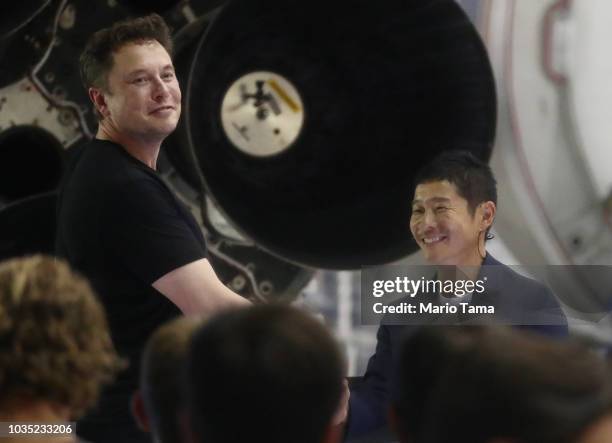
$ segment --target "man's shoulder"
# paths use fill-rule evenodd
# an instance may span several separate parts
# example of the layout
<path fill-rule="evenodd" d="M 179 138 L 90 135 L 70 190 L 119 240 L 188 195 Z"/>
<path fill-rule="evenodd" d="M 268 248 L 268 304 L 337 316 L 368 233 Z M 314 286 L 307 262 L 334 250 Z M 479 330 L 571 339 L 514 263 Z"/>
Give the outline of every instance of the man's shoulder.
<path fill-rule="evenodd" d="M 96 140 L 83 145 L 74 156 L 73 161 L 66 172 L 59 190 L 58 209 L 58 220 L 63 224 L 71 225 L 76 220 L 90 220 L 90 224 L 96 224 L 98 220 L 107 220 L 139 213 L 150 216 L 150 211 L 163 212 L 173 203 L 161 180 L 127 158 L 127 154 L 122 152 L 120 146 Z"/>
<path fill-rule="evenodd" d="M 82 186 L 89 186 L 109 191 L 125 189 L 127 184 L 150 183 L 155 183 L 155 178 L 142 167 L 137 166 L 135 159 L 131 160 L 119 145 L 105 140 L 94 139 L 79 148 L 80 152 L 76 154 L 72 170 L 68 172 L 68 181 L 73 184 L 77 183 Z"/>
<path fill-rule="evenodd" d="M 555 337 L 565 337 L 568 333 L 568 325 L 566 316 L 559 302 L 550 288 L 544 283 L 521 274 L 511 267 L 497 262 L 497 268 L 499 272 L 497 302 L 499 306 L 499 313 L 511 322 L 510 324 L 535 331 L 542 334 Z"/>
<path fill-rule="evenodd" d="M 533 278 L 523 275 L 511 266 L 502 263 L 491 257 L 483 263 L 487 268 L 485 272 L 490 278 L 494 278 L 492 282 L 500 292 L 505 294 L 511 293 L 513 298 L 528 299 L 533 303 L 542 302 L 548 302 L 556 300 L 550 288 L 545 284 Z"/>

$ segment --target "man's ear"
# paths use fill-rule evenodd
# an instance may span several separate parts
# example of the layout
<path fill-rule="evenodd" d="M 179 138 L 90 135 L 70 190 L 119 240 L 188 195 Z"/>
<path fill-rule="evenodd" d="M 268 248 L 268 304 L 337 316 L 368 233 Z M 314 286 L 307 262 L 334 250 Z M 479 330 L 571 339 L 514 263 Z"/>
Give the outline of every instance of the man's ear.
<path fill-rule="evenodd" d="M 88 90 L 88 94 L 97 111 L 105 118 L 108 114 L 108 108 L 105 97 L 104 93 L 101 89 L 90 87 Z"/>
<path fill-rule="evenodd" d="M 481 231 L 485 231 L 493 224 L 496 213 L 496 204 L 492 201 L 486 201 L 481 204 L 481 212 L 482 210 L 481 219 Z"/>
<path fill-rule="evenodd" d="M 139 428 L 143 431 L 147 433 L 151 431 L 150 426 L 149 419 L 146 413 L 144 405 L 144 401 L 141 394 L 140 390 L 136 390 L 132 395 L 131 400 L 131 412 Z"/>

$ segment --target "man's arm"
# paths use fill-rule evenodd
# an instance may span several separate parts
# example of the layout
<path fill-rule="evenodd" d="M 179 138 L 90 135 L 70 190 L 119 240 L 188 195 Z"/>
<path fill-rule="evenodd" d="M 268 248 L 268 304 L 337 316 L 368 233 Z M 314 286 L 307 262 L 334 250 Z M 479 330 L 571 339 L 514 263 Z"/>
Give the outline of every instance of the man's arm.
<path fill-rule="evenodd" d="M 223 309 L 250 305 L 249 301 L 228 289 L 218 278 L 209 262 L 205 257 L 173 270 L 153 282 L 152 286 L 170 300 L 186 315 L 193 315 L 213 313 Z"/>
<path fill-rule="evenodd" d="M 150 285 L 176 305 L 185 314 L 212 314 L 220 309 L 249 304 L 247 300 L 234 293 L 221 283 L 206 257 L 206 249 L 203 237 L 197 234 L 197 223 L 184 207 L 176 200 L 161 182 L 146 175 L 136 173 L 108 190 L 101 216 L 107 229 L 103 233 L 102 243 L 111 259 L 119 261 L 127 270 L 145 284 Z"/>

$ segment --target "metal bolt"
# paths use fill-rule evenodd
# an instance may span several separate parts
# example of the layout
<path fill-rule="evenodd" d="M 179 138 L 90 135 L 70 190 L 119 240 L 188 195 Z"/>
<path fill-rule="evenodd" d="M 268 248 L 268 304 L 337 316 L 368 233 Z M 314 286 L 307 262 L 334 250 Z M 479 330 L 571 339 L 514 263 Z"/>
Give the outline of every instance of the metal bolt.
<path fill-rule="evenodd" d="M 572 245 L 574 248 L 575 249 L 580 249 L 580 248 L 582 245 L 582 240 L 581 236 L 577 235 L 575 235 L 571 240 Z"/>
<path fill-rule="evenodd" d="M 73 27 L 76 21 L 76 9 L 73 4 L 68 4 L 62 12 L 59 20 L 59 24 L 62 29 L 69 29 Z"/>
<path fill-rule="evenodd" d="M 64 126 L 68 126 L 72 124 L 74 118 L 71 110 L 65 109 L 59 111 L 58 117 L 58 121 L 60 124 Z"/>
<path fill-rule="evenodd" d="M 270 295 L 272 292 L 274 288 L 273 283 L 268 280 L 264 280 L 259 284 L 259 288 L 262 294 L 265 295 Z"/>
<path fill-rule="evenodd" d="M 242 290 L 243 290 L 246 285 L 246 280 L 243 276 L 239 274 L 234 277 L 231 282 L 230 285 L 233 290 L 238 292 Z"/>
<path fill-rule="evenodd" d="M 66 97 L 66 93 L 65 89 L 59 86 L 53 89 L 52 93 L 54 97 L 61 100 L 65 98 Z"/>

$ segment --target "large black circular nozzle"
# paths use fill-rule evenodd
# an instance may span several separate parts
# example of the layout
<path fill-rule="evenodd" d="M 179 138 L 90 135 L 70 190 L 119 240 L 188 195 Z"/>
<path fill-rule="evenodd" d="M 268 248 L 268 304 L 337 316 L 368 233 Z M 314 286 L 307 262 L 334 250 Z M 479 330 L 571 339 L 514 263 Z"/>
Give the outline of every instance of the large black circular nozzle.
<path fill-rule="evenodd" d="M 208 191 L 228 218 L 244 233 L 266 249 L 289 260 L 315 267 L 345 269 L 388 262 L 405 256 L 416 249 L 408 228 L 413 188 L 412 181 L 417 169 L 444 149 L 469 149 L 481 159 L 489 159 L 493 143 L 496 115 L 494 81 L 486 51 L 474 27 L 454 0 L 389 1 L 341 0 L 334 1 L 236 0 L 226 5 L 206 31 L 195 50 L 186 89 L 185 124 L 189 142 L 195 151 Z"/>

